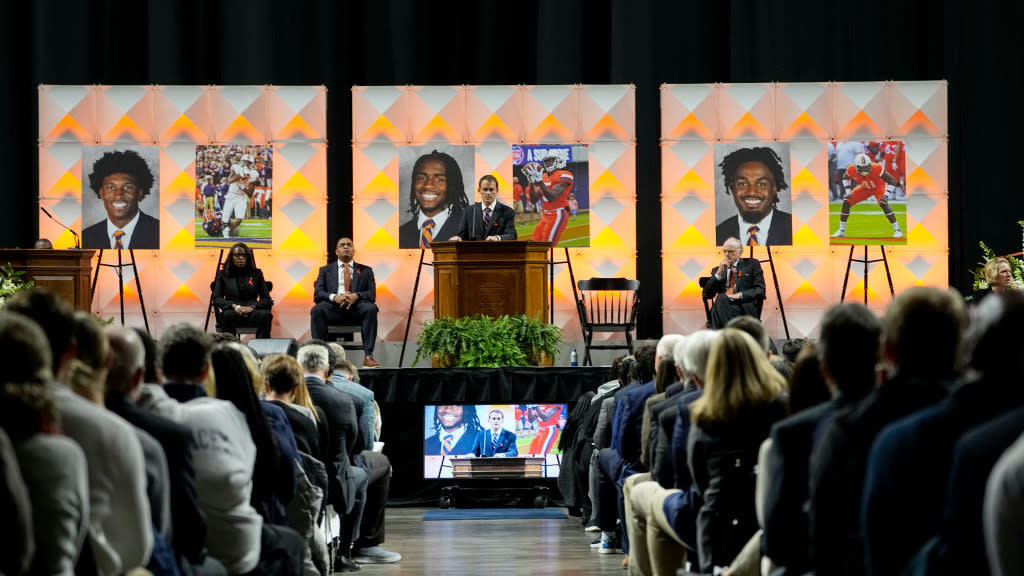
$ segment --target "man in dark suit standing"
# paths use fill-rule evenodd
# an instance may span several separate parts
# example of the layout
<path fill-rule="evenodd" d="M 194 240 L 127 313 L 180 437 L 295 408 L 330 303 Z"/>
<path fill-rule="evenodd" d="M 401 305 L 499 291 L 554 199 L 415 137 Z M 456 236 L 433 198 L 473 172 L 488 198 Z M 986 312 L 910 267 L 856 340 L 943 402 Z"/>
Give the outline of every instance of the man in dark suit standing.
<path fill-rule="evenodd" d="M 477 185 L 481 200 L 464 211 L 461 225 L 457 234 L 448 239 L 452 241 L 473 240 L 500 241 L 517 239 L 517 234 L 515 228 L 515 211 L 507 205 L 497 203 L 498 183 L 495 177 L 489 174 L 482 177 Z"/>
<path fill-rule="evenodd" d="M 762 269 L 759 261 L 753 258 L 741 258 L 742 247 L 738 239 L 730 236 L 723 244 L 724 257 L 703 289 L 703 298 L 710 298 L 717 294 L 711 310 L 711 327 L 715 329 L 723 328 L 732 318 L 745 315 L 759 319 L 766 292 Z"/>
<path fill-rule="evenodd" d="M 93 171 L 89 175 L 89 186 L 103 204 L 108 218 L 83 229 L 83 247 L 103 249 L 159 249 L 159 220 L 139 211 L 139 203 L 152 189 L 155 179 L 147 164 L 139 154 L 132 150 L 106 152 L 93 166 Z"/>
<path fill-rule="evenodd" d="M 503 428 L 503 414 L 500 410 L 494 409 L 488 413 L 488 421 L 490 428 L 479 433 L 477 443 L 474 449 L 475 456 L 492 457 L 515 457 L 519 455 L 516 444 L 516 435 L 512 432 Z"/>
<path fill-rule="evenodd" d="M 366 368 L 381 366 L 373 357 L 377 328 L 376 284 L 372 268 L 362 264 L 353 263 L 354 247 L 352 239 L 342 237 L 336 244 L 337 261 L 320 268 L 314 287 L 314 306 L 311 310 L 311 333 L 313 338 L 326 341 L 328 324 L 347 322 L 360 324 L 362 340 L 365 354 L 363 364 Z"/>
<path fill-rule="evenodd" d="M 723 174 L 726 191 L 733 198 L 738 214 L 726 219 L 716 227 L 717 243 L 722 244 L 729 237 L 738 237 L 743 245 L 792 245 L 792 221 L 791 214 L 776 209 L 779 201 L 778 192 L 787 189 L 781 158 L 773 149 L 766 147 L 740 148 L 725 156 L 720 165 Z"/>

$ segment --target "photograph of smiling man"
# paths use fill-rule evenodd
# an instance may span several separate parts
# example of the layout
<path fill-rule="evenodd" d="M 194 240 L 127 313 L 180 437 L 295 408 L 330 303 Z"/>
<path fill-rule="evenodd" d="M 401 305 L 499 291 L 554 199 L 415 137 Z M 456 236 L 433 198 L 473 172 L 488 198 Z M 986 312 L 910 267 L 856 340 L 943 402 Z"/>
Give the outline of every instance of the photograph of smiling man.
<path fill-rule="evenodd" d="M 760 142 L 754 147 L 747 143 L 716 144 L 714 151 L 715 165 L 719 169 L 715 176 L 715 198 L 716 244 L 720 246 L 730 237 L 738 238 L 743 246 L 752 245 L 792 245 L 791 197 L 788 186 L 790 157 L 789 143 Z"/>
<path fill-rule="evenodd" d="M 82 198 L 83 248 L 94 249 L 159 249 L 159 221 L 154 215 L 159 215 L 159 149 L 155 146 L 91 146 L 83 148 L 82 163 L 84 173 Z"/>
<path fill-rule="evenodd" d="M 452 146 L 439 143 L 425 146 L 401 147 L 399 155 L 399 188 L 400 204 L 399 249 L 429 249 L 432 240 L 445 241 L 458 234 L 462 219 L 462 214 L 469 204 L 466 183 L 470 185 L 470 195 L 474 179 L 474 146 Z"/>

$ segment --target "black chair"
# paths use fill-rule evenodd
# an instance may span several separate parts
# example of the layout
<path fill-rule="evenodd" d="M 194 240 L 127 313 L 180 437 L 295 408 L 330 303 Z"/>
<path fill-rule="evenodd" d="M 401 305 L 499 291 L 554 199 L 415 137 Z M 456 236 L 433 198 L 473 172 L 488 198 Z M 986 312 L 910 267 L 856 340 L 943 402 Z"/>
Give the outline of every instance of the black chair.
<path fill-rule="evenodd" d="M 711 306 L 715 297 L 708 298 L 703 296 L 703 290 L 706 284 L 710 281 L 711 277 L 709 276 L 704 276 L 699 278 L 699 286 L 702 292 L 702 300 L 706 315 L 706 328 L 711 328 Z"/>
<path fill-rule="evenodd" d="M 576 304 L 585 342 L 584 365 L 592 365 L 591 349 L 626 349 L 632 354 L 632 331 L 636 329 L 639 281 L 622 278 L 592 278 L 578 281 L 580 295 Z M 625 334 L 626 345 L 614 344 L 592 345 L 594 332 L 621 332 Z"/>
<path fill-rule="evenodd" d="M 216 281 L 210 283 L 211 299 L 207 315 L 206 326 L 208 327 L 210 312 L 212 311 L 215 321 L 215 331 L 223 333 L 229 331 L 223 328 L 221 324 L 221 311 L 213 302 L 212 295 Z M 236 337 L 242 334 L 255 334 L 257 330 L 256 326 L 236 326 L 235 330 L 231 331 Z M 266 281 L 267 291 L 269 294 L 273 289 L 273 281 Z"/>

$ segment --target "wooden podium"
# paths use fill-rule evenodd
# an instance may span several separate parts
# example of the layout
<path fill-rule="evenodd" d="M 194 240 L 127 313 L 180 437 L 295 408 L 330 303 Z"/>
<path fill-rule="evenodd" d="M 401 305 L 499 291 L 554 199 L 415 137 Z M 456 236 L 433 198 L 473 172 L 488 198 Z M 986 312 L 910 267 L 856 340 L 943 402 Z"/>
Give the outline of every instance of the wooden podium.
<path fill-rule="evenodd" d="M 91 307 L 91 291 L 90 287 L 91 261 L 96 251 L 72 249 L 63 250 L 51 249 L 0 249 L 0 266 L 10 264 L 13 268 L 26 271 L 25 279 L 33 281 L 36 286 L 44 287 L 63 297 L 74 306 L 75 310 L 89 311 Z"/>
<path fill-rule="evenodd" d="M 548 279 L 547 272 L 549 243 L 532 241 L 465 241 L 461 242 L 432 242 L 431 247 L 434 257 L 434 318 L 459 317 L 481 314 L 493 317 L 504 315 L 524 314 L 545 321 L 548 317 Z"/>
<path fill-rule="evenodd" d="M 546 460 L 545 456 L 528 456 L 524 457 L 495 458 L 491 457 L 462 458 L 456 457 L 451 458 L 454 478 L 537 478 L 544 477 L 544 471 Z"/>

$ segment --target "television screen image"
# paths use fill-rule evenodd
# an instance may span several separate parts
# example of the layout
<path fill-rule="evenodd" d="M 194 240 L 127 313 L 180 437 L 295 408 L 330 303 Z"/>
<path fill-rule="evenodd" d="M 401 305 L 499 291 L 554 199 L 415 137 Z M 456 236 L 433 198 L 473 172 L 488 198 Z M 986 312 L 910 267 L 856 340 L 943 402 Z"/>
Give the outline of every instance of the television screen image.
<path fill-rule="evenodd" d="M 273 151 L 270 145 L 211 145 L 196 147 L 195 177 L 195 248 L 229 248 L 237 242 L 243 242 L 253 249 L 270 249 L 272 236 L 273 179 Z"/>
<path fill-rule="evenodd" d="M 484 404 L 480 405 L 428 405 L 424 407 L 424 478 L 453 478 L 451 458 L 499 458 L 533 456 L 545 458 L 544 477 L 558 477 L 561 453 L 557 446 L 561 431 L 564 427 L 568 413 L 567 404 Z"/>
<path fill-rule="evenodd" d="M 830 201 L 829 220 L 831 245 L 905 245 L 907 241 L 906 165 L 904 143 L 900 141 L 847 141 L 828 144 L 829 187 Z"/>

